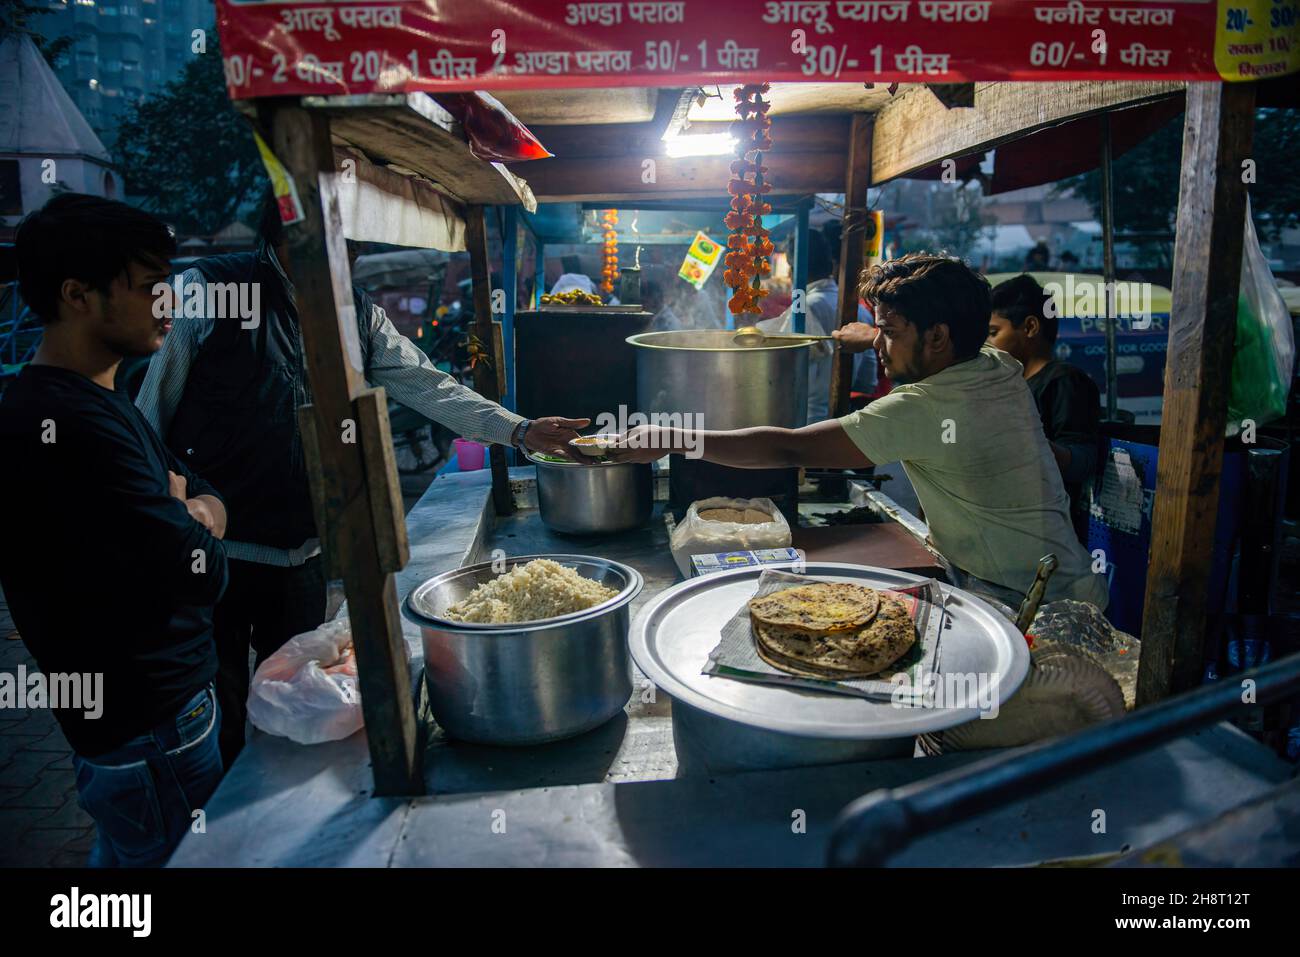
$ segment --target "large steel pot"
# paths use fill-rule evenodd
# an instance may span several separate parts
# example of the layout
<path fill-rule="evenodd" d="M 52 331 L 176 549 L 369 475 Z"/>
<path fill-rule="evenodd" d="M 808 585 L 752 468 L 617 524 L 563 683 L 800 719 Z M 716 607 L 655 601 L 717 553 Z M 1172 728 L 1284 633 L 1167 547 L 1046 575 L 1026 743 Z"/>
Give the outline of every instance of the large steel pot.
<path fill-rule="evenodd" d="M 491 625 L 454 622 L 443 617 L 447 608 L 496 575 L 491 561 L 463 567 L 427 580 L 412 591 L 405 602 L 406 615 L 421 626 L 425 663 L 425 677 L 432 714 L 449 736 L 471 742 L 514 745 L 534 744 L 578 735 L 611 719 L 623 709 L 633 690 L 627 642 L 630 605 L 644 586 L 641 574 L 626 565 L 595 557 L 575 555 L 527 555 L 513 560 L 513 565 L 547 557 L 619 592 L 614 598 L 585 611 L 530 623 Z"/>
<path fill-rule="evenodd" d="M 697 413 L 701 418 L 692 423 L 700 428 L 726 430 L 759 426 L 800 427 L 806 424 L 809 342 L 785 343 L 755 347 L 736 346 L 729 330 L 677 330 L 645 333 L 629 337 L 626 341 L 636 348 L 638 411 L 648 414 Z"/>
<path fill-rule="evenodd" d="M 602 463 L 589 465 L 551 462 L 530 453 L 527 457 L 536 467 L 538 501 L 541 521 L 554 531 L 570 534 L 599 534 L 625 531 L 642 526 L 648 521 L 653 510 L 653 472 L 651 463 Z"/>

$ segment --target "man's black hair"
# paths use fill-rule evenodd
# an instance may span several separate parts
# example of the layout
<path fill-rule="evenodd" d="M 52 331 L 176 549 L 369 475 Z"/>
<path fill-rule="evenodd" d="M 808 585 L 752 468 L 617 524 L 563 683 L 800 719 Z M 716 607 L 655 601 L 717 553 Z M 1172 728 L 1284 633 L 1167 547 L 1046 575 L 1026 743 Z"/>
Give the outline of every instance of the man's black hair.
<path fill-rule="evenodd" d="M 281 220 L 278 202 L 272 188 L 268 185 L 265 189 L 262 197 L 258 233 L 261 239 L 273 247 L 279 242 L 283 235 L 284 226 Z"/>
<path fill-rule="evenodd" d="M 61 193 L 24 218 L 15 232 L 19 282 L 22 298 L 44 324 L 57 320 L 62 282 L 73 278 L 104 294 L 115 279 L 124 274 L 133 261 L 170 270 L 169 260 L 176 252 L 175 238 L 168 226 L 155 216 L 121 202 L 85 194 Z"/>
<path fill-rule="evenodd" d="M 1058 329 L 1056 310 L 1052 305 L 1052 296 L 1031 275 L 1024 274 L 1002 282 L 991 291 L 991 311 L 1005 318 L 1014 328 L 1021 328 L 1029 316 L 1037 316 L 1046 345 L 1052 345 L 1056 341 Z"/>
<path fill-rule="evenodd" d="M 958 361 L 975 357 L 987 337 L 990 312 L 989 282 L 959 259 L 925 253 L 912 253 L 897 259 L 887 261 L 864 270 L 858 292 L 859 296 L 875 308 L 882 304 L 888 306 L 917 328 L 919 336 L 935 325 L 947 324 L 955 356 Z"/>

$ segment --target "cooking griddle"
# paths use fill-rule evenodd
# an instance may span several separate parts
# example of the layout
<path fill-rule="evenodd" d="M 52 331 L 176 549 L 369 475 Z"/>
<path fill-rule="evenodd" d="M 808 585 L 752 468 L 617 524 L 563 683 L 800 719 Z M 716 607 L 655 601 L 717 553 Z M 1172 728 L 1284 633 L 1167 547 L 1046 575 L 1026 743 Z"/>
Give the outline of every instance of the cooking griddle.
<path fill-rule="evenodd" d="M 804 551 L 808 562 L 838 562 L 892 569 L 943 580 L 943 569 L 934 556 L 908 531 L 894 522 L 868 524 L 793 528 L 791 545 Z"/>

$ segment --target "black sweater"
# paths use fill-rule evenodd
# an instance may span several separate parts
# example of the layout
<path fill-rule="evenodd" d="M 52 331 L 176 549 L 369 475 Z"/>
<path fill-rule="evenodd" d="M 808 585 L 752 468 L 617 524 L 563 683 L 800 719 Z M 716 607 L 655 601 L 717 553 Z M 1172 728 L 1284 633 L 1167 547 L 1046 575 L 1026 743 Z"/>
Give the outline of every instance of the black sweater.
<path fill-rule="evenodd" d="M 126 394 L 107 389 L 76 373 L 48 366 L 28 366 L 6 390 L 0 403 L 0 524 L 0 582 L 22 639 L 44 674 L 102 673 L 101 716 L 87 719 L 84 709 L 54 711 L 71 746 L 86 758 L 110 751 L 171 715 L 216 676 L 216 656 L 212 636 L 211 609 L 226 587 L 227 571 L 224 547 L 169 493 L 168 470 L 187 478 L 187 498 L 218 493 L 171 455 Z"/>

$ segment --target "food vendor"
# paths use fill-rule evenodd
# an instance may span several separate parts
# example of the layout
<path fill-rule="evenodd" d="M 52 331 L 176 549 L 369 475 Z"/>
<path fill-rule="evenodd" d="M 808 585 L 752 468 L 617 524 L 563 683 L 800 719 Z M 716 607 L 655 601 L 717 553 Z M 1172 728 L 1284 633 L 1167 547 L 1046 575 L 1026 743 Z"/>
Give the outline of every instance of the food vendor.
<path fill-rule="evenodd" d="M 1079 368 L 1055 357 L 1054 348 L 1057 336 L 1057 310 L 1051 296 L 1034 278 L 1026 274 L 1005 281 L 992 290 L 992 308 L 988 338 L 989 344 L 1013 356 L 1020 364 L 1071 501 L 1071 519 L 1077 535 L 1086 545 L 1088 522 L 1088 508 L 1085 484 L 1095 475 L 1101 455 L 1099 390 L 1091 378 Z"/>
<path fill-rule="evenodd" d="M 295 407 L 305 401 L 303 346 L 278 209 L 269 191 L 263 206 L 261 241 L 256 251 L 198 259 L 180 279 L 188 305 L 149 368 L 136 403 L 176 455 L 218 487 L 233 515 L 229 531 L 230 585 L 215 613 L 215 636 L 221 667 L 216 686 L 223 713 L 221 749 L 227 767 L 243 747 L 250 643 L 259 664 L 291 637 L 322 624 L 326 614 L 326 585 Z M 353 299 L 366 381 L 384 386 L 389 397 L 467 438 L 569 456 L 567 444 L 588 421 L 555 417 L 527 420 L 480 396 L 434 366 L 361 289 L 354 286 Z M 240 283 L 259 289 L 260 310 L 252 325 L 227 317 L 200 314 L 206 283 Z"/>
<path fill-rule="evenodd" d="M 856 468 L 901 461 L 924 511 L 934 546 L 951 563 L 957 586 L 984 592 L 1015 606 L 1034 578 L 1037 560 L 1054 552 L 1060 565 L 1048 584 L 1048 599 L 1073 598 L 1107 606 L 1107 579 L 1091 570 L 1091 558 L 1077 540 L 1069 521 L 1069 499 L 1018 362 L 986 344 L 991 304 L 989 284 L 961 260 L 918 252 L 865 269 L 858 292 L 873 308 L 877 326 L 854 323 L 834 333 L 841 346 L 853 352 L 875 347 L 895 388 L 890 394 L 849 415 L 796 429 L 764 427 L 686 435 L 684 430 L 643 425 L 621 436 L 612 456 L 619 461 L 651 461 L 667 453 L 694 450 L 708 461 L 739 468 L 825 467 Z"/>

